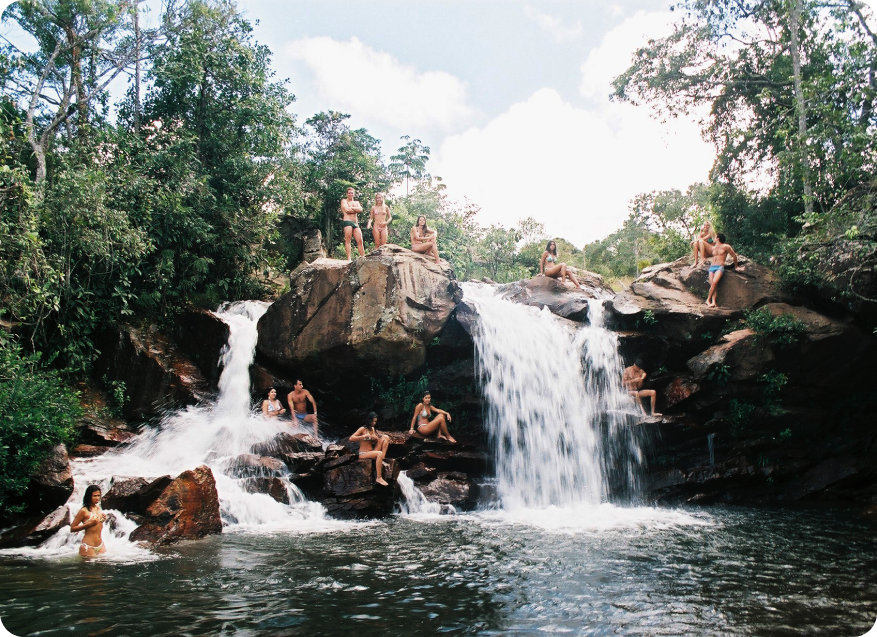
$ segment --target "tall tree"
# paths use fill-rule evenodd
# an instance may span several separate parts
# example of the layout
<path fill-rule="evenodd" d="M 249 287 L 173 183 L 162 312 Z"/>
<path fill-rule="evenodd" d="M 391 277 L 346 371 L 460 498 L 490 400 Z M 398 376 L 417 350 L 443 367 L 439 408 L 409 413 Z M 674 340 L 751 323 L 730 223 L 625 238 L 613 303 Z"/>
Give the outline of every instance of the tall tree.
<path fill-rule="evenodd" d="M 406 187 L 406 197 L 409 193 L 409 183 L 411 179 L 419 181 L 426 176 L 426 166 L 430 153 L 430 148 L 423 145 L 420 139 L 411 140 L 410 136 L 406 135 L 399 138 L 407 142 L 399 148 L 397 154 L 391 156 L 388 167 L 390 172 L 399 184 L 404 179 Z"/>

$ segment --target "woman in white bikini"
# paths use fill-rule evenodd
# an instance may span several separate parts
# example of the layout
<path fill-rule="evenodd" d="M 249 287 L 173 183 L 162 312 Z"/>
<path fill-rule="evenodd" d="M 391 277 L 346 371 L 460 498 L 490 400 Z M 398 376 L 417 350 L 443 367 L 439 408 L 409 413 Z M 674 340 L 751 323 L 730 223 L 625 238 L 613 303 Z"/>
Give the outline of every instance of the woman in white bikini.
<path fill-rule="evenodd" d="M 282 403 L 276 398 L 277 394 L 276 389 L 272 388 L 269 391 L 267 400 L 263 400 L 261 409 L 264 416 L 271 418 L 279 416 L 287 412 L 282 406 Z"/>
<path fill-rule="evenodd" d="M 697 266 L 701 258 L 705 261 L 708 257 L 712 257 L 715 245 L 716 234 L 709 221 L 705 221 L 699 235 L 691 244 L 693 251 L 693 258 L 694 260 L 693 267 Z"/>
<path fill-rule="evenodd" d="M 380 247 L 388 242 L 388 225 L 392 218 L 390 212 L 389 207 L 385 204 L 383 195 L 378 193 L 375 198 L 375 204 L 371 209 L 370 217 L 367 225 L 367 229 L 371 227 L 376 249 Z"/>
<path fill-rule="evenodd" d="M 546 248 L 540 260 L 540 275 L 544 275 L 553 278 L 559 278 L 562 285 L 566 277 L 575 285 L 578 290 L 582 288 L 573 273 L 568 271 L 566 263 L 560 263 L 557 254 L 556 242 L 552 240 L 547 243 Z"/>
<path fill-rule="evenodd" d="M 95 557 L 106 552 L 101 535 L 104 521 L 108 518 L 103 512 L 100 505 L 102 493 L 99 487 L 91 484 L 86 490 L 83 500 L 83 506 L 77 514 L 70 527 L 71 532 L 85 531 L 79 550 L 80 557 Z"/>
<path fill-rule="evenodd" d="M 426 437 L 436 434 L 438 439 L 442 439 L 452 443 L 457 442 L 449 433 L 447 424 L 451 419 L 450 414 L 431 405 L 431 397 L 430 392 L 426 391 L 422 397 L 422 402 L 418 404 L 413 415 L 410 426 L 409 433 L 413 434 L 415 430 L 415 421 L 417 424 L 417 432 Z M 438 414 L 434 419 L 432 416 L 433 412 Z"/>
<path fill-rule="evenodd" d="M 412 251 L 422 254 L 433 253 L 436 264 L 439 260 L 439 255 L 437 249 L 437 232 L 428 228 L 425 216 L 419 216 L 415 225 L 411 231 L 411 241 Z"/>

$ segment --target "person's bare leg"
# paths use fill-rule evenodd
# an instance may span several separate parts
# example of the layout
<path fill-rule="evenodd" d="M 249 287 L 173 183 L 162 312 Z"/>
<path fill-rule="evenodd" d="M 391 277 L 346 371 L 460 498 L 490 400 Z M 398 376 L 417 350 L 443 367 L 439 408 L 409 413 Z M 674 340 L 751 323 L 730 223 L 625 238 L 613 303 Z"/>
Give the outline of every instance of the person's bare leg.
<path fill-rule="evenodd" d="M 387 228 L 383 228 L 380 232 L 381 238 L 381 245 L 384 245 L 388 243 L 388 230 Z"/>
<path fill-rule="evenodd" d="M 351 245 L 352 229 L 348 226 L 344 226 L 344 241 L 347 260 L 351 260 Z"/>
<path fill-rule="evenodd" d="M 440 414 L 431 421 L 417 426 L 416 431 L 424 436 L 431 436 L 441 429 L 441 424 L 444 420 L 444 414 Z"/>
<path fill-rule="evenodd" d="M 425 254 L 433 249 L 435 243 L 431 241 L 419 243 L 411 247 L 412 251 L 421 254 Z"/>
<path fill-rule="evenodd" d="M 565 263 L 561 263 L 560 266 L 560 274 L 559 279 L 562 284 L 566 283 L 565 282 L 565 278 L 567 277 L 567 267 Z"/>
<path fill-rule="evenodd" d="M 372 232 L 375 248 L 375 249 L 379 248 L 382 244 L 381 243 L 381 232 L 377 228 L 373 227 Z"/>
<path fill-rule="evenodd" d="M 581 289 L 581 286 L 575 275 L 568 271 L 567 276 L 576 287 L 577 289 Z"/>
<path fill-rule="evenodd" d="M 386 454 L 389 444 L 389 437 L 385 435 L 380 436 L 377 448 L 380 451 L 386 456 Z"/>
<path fill-rule="evenodd" d="M 643 415 L 646 415 L 640 396 L 640 391 L 632 390 L 627 393 L 634 399 L 634 400 L 639 409 Z"/>
<path fill-rule="evenodd" d="M 708 275 L 708 279 L 710 287 L 707 298 L 704 305 L 711 306 L 711 299 L 713 295 L 714 289 L 713 283 L 714 277 L 714 273 L 710 272 Z"/>
<path fill-rule="evenodd" d="M 554 265 L 556 266 L 544 267 L 544 275 L 553 278 L 557 278 L 561 270 L 561 265 Z"/>
<path fill-rule="evenodd" d="M 360 257 L 365 255 L 364 249 L 362 233 L 360 228 L 353 228 L 353 235 L 356 241 Z"/>
<path fill-rule="evenodd" d="M 383 480 L 382 475 L 384 454 L 376 450 L 359 453 L 359 459 L 375 459 L 376 482 L 384 486 L 387 486 L 387 482 Z"/>
<path fill-rule="evenodd" d="M 318 420 L 314 414 L 308 414 L 305 418 L 305 422 L 310 422 L 313 426 L 314 436 L 318 438 Z"/>
<path fill-rule="evenodd" d="M 713 308 L 717 307 L 717 286 L 723 275 L 723 272 L 720 270 L 715 272 L 711 282 L 710 293 L 709 291 L 708 302 L 711 298 L 711 302 L 707 304 Z"/>
<path fill-rule="evenodd" d="M 452 443 L 456 443 L 456 440 L 450 435 L 445 418 L 443 418 L 440 429 L 441 429 L 441 434 L 440 432 L 439 438 L 444 437 L 447 441 Z"/>
<path fill-rule="evenodd" d="M 693 258 L 693 266 L 696 267 L 698 263 L 698 256 L 700 245 L 700 240 L 695 240 L 691 242 Z"/>
<path fill-rule="evenodd" d="M 652 416 L 660 416 L 663 414 L 656 412 L 655 406 L 656 408 L 656 393 L 654 390 L 650 390 L 651 392 L 651 408 Z"/>

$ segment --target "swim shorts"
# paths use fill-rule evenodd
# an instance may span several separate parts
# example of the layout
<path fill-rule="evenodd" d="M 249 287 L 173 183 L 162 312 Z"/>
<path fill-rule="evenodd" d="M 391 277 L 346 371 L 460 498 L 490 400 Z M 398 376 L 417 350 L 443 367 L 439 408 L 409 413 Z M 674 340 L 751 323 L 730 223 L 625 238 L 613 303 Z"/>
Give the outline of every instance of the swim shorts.
<path fill-rule="evenodd" d="M 708 268 L 710 273 L 719 272 L 724 272 L 725 267 L 722 265 L 712 265 Z"/>
<path fill-rule="evenodd" d="M 307 415 L 307 413 L 301 413 L 296 411 L 295 413 L 294 411 L 294 416 L 300 421 L 304 421 Z"/>
<path fill-rule="evenodd" d="M 342 228 L 346 227 L 350 227 L 354 229 L 359 228 L 358 223 L 352 221 L 344 220 L 342 222 Z"/>

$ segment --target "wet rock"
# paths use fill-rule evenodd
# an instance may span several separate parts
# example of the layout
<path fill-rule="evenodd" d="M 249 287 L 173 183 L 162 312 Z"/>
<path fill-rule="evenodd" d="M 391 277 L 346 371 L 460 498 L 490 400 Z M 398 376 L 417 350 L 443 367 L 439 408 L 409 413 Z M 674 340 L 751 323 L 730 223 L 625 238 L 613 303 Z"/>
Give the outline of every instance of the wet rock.
<path fill-rule="evenodd" d="M 90 458 L 99 456 L 112 450 L 115 447 L 97 445 L 79 444 L 72 448 L 69 455 L 74 458 Z"/>
<path fill-rule="evenodd" d="M 13 548 L 25 546 L 35 546 L 43 542 L 65 526 L 69 526 L 71 522 L 69 508 L 63 504 L 45 516 L 34 516 L 0 533 L 0 548 Z"/>
<path fill-rule="evenodd" d="M 171 476 L 168 475 L 153 479 L 148 479 L 140 477 L 127 477 L 113 476 L 110 488 L 102 497 L 101 504 L 104 509 L 111 509 L 118 510 L 123 513 L 144 514 L 148 508 L 161 494 L 172 481 Z"/>
<path fill-rule="evenodd" d="M 292 473 L 305 473 L 311 471 L 320 462 L 325 458 L 324 453 L 310 452 L 299 452 L 297 453 L 290 453 L 282 454 L 281 458 Z"/>
<path fill-rule="evenodd" d="M 471 475 L 480 475 L 486 470 L 488 463 L 487 455 L 483 452 L 477 451 L 437 450 L 427 450 L 419 456 L 424 464 L 445 471 L 453 471 Z"/>
<path fill-rule="evenodd" d="M 269 456 L 263 456 L 252 454 L 241 454 L 233 459 L 229 462 L 225 472 L 229 475 L 236 478 L 255 477 L 271 477 L 287 474 L 287 465 L 282 461 L 276 458 Z"/>
<path fill-rule="evenodd" d="M 221 533 L 222 527 L 218 496 L 213 475 L 209 467 L 203 465 L 195 469 L 184 472 L 172 481 L 146 511 L 147 522 L 134 530 L 129 537 L 134 542 L 143 541 L 153 545 L 163 545 L 181 540 L 202 538 L 210 534 Z"/>
<path fill-rule="evenodd" d="M 62 444 L 53 447 L 49 456 L 35 472 L 28 485 L 24 498 L 27 513 L 35 515 L 44 514 L 66 503 L 74 490 L 74 482 L 66 447 Z"/>
<path fill-rule="evenodd" d="M 537 307 L 546 307 L 554 314 L 574 321 L 585 322 L 588 318 L 588 302 L 592 299 L 611 299 L 614 293 L 604 284 L 601 276 L 581 270 L 575 273 L 583 289 L 579 290 L 563 284 L 557 279 L 544 276 L 538 276 L 531 279 L 505 285 L 499 287 L 505 297 L 517 303 Z"/>
<path fill-rule="evenodd" d="M 285 482 L 278 477 L 264 478 L 246 478 L 243 482 L 244 488 L 250 493 L 260 493 L 268 495 L 278 502 L 289 505 L 290 501 Z"/>
<path fill-rule="evenodd" d="M 323 452 L 322 445 L 317 438 L 307 434 L 293 434 L 281 432 L 268 441 L 255 444 L 251 448 L 251 453 L 258 455 L 265 456 L 281 457 L 286 454 L 310 452 Z"/>
<path fill-rule="evenodd" d="M 723 337 L 720 343 L 711 347 L 704 352 L 690 359 L 687 363 L 696 380 L 703 380 L 713 373 L 717 366 L 722 365 L 727 369 L 722 371 L 720 382 L 731 380 L 738 381 L 753 380 L 771 368 L 775 360 L 772 350 L 757 340 L 753 331 L 749 329 L 735 331 Z"/>
<path fill-rule="evenodd" d="M 227 343 L 230 332 L 229 326 L 212 312 L 198 308 L 190 308 L 182 313 L 176 320 L 175 339 L 179 348 L 199 369 L 212 388 L 216 388 L 222 370 L 220 360 L 221 352 Z"/>
<path fill-rule="evenodd" d="M 329 444 L 325 451 L 326 458 L 337 457 L 345 455 L 349 455 L 353 453 L 348 447 L 344 445 L 334 444 Z"/>
<path fill-rule="evenodd" d="M 461 294 L 449 266 L 444 263 L 436 264 L 425 257 L 395 245 L 386 245 L 353 262 L 320 259 L 300 270 L 291 283 L 291 290 L 274 302 L 259 322 L 258 352 L 261 357 L 283 368 L 300 369 L 302 365 L 314 365 L 314 375 L 330 375 L 334 381 L 348 373 L 361 374 L 364 368 L 380 369 L 382 375 L 409 373 L 424 364 L 427 346 L 439 333 L 449 318 Z M 325 367 L 316 363 L 330 358 L 334 364 Z"/>
<path fill-rule="evenodd" d="M 434 479 L 437 474 L 437 470 L 433 467 L 428 466 L 424 463 L 420 462 L 406 470 L 406 474 L 412 481 L 426 481 Z"/>
<path fill-rule="evenodd" d="M 143 330 L 127 325 L 121 325 L 100 336 L 95 343 L 102 353 L 95 362 L 94 369 L 96 379 L 106 377 L 111 381 L 120 381 L 124 383 L 127 400 L 124 407 L 124 416 L 129 419 L 144 419 L 158 415 L 165 409 L 195 403 L 205 398 L 209 385 L 199 368 L 189 359 L 176 349 L 173 343 L 159 332 L 155 325 Z"/>
<path fill-rule="evenodd" d="M 823 461 L 803 475 L 788 495 L 788 499 L 796 500 L 807 499 L 835 499 L 831 492 L 838 489 L 848 489 L 852 486 L 865 485 L 873 483 L 877 473 L 873 466 L 864 464 L 860 459 L 853 457 L 843 457 Z"/>
<path fill-rule="evenodd" d="M 700 385 L 693 381 L 686 378 L 678 377 L 673 379 L 667 387 L 663 390 L 662 395 L 667 408 L 672 407 L 682 402 L 700 390 Z"/>
<path fill-rule="evenodd" d="M 323 474 L 323 485 L 322 502 L 330 514 L 336 517 L 379 517 L 391 514 L 393 507 L 393 481 L 398 477 L 399 469 L 398 463 L 391 461 L 384 464 L 384 477 L 391 486 L 382 486 L 375 483 L 374 459 L 356 460 L 343 465 L 327 468 Z"/>
<path fill-rule="evenodd" d="M 441 474 L 428 483 L 419 486 L 420 489 L 429 500 L 445 505 L 449 505 L 459 509 L 471 508 L 477 500 L 477 484 L 470 480 L 465 475 L 455 472 Z"/>

